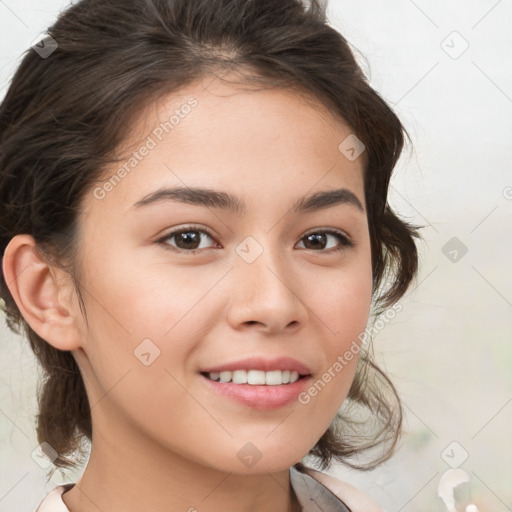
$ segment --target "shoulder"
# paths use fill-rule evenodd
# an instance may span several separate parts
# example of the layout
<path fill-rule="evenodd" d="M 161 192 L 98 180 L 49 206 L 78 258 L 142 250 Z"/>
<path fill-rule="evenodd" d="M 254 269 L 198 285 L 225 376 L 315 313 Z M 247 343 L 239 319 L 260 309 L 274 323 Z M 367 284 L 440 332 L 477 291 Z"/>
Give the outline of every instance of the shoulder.
<path fill-rule="evenodd" d="M 76 484 L 72 483 L 68 483 L 66 484 L 62 484 L 56 487 L 51 491 L 45 497 L 36 510 L 36 512 L 69 512 L 69 510 L 65 504 L 62 498 L 62 494 L 68 490 Z"/>
<path fill-rule="evenodd" d="M 308 467 L 304 467 L 303 471 L 326 487 L 349 507 L 352 512 L 383 512 L 383 510 L 369 497 L 351 485 L 325 473 L 313 469 Z"/>

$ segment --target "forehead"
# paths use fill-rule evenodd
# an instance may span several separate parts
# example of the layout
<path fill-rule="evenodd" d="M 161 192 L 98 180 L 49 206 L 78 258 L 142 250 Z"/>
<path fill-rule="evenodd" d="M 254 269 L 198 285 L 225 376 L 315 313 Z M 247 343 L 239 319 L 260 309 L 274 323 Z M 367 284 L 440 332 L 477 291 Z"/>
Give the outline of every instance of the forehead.
<path fill-rule="evenodd" d="M 117 149 L 121 153 L 136 149 L 141 140 L 149 134 L 153 136 L 159 146 L 170 148 L 174 145 L 183 148 L 187 145 L 194 146 L 195 140 L 201 138 L 201 143 L 211 142 L 211 146 L 220 142 L 234 149 L 242 143 L 249 155 L 252 139 L 261 151 L 270 149 L 259 144 L 266 139 L 280 144 L 284 148 L 295 145 L 296 154 L 314 149 L 337 155 L 340 138 L 350 134 L 354 131 L 334 108 L 325 104 L 303 87 L 283 88 L 264 86 L 256 88 L 238 84 L 228 75 L 221 78 L 207 76 L 177 91 L 159 96 L 145 103 L 144 107 L 137 112 L 130 124 L 125 140 Z M 233 157 L 234 151 L 230 151 L 225 158 Z M 363 152 L 361 160 L 363 164 L 366 156 Z"/>
<path fill-rule="evenodd" d="M 301 91 L 272 88 L 254 90 L 217 80 L 204 79 L 178 91 L 162 96 L 147 104 L 133 119 L 126 138 L 115 153 L 122 156 L 119 163 L 106 169 L 101 179 L 112 184 L 101 207 L 121 205 L 128 207 L 155 189 L 155 185 L 190 186 L 229 189 L 240 195 L 263 194 L 267 184 L 280 188 L 283 196 L 296 193 L 304 194 L 320 181 L 323 188 L 343 184 L 362 191 L 364 155 L 351 162 L 340 150 L 340 144 L 354 132 L 343 120 L 315 98 Z"/>

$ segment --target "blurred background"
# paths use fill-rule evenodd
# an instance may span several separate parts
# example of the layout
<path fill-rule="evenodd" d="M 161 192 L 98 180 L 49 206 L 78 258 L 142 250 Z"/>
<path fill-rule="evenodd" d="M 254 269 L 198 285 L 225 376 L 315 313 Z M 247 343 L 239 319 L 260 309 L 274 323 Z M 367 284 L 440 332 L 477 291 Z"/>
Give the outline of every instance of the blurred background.
<path fill-rule="evenodd" d="M 328 9 L 331 24 L 347 38 L 372 85 L 398 114 L 412 139 L 398 165 L 390 189 L 390 204 L 405 220 L 423 226 L 418 279 L 400 303 L 403 309 L 383 325 L 374 341 L 378 362 L 386 369 L 402 396 L 406 417 L 405 433 L 395 457 L 377 469 L 365 473 L 336 465 L 327 471 L 370 494 L 386 512 L 442 512 L 448 509 L 437 488 L 448 470 L 458 470 L 468 481 L 453 488 L 457 509 L 463 511 L 472 502 L 483 512 L 512 511 L 512 271 L 512 81 L 512 2 L 505 0 L 458 1 L 422 0 L 329 0 Z M 0 511 L 33 512 L 47 492 L 58 484 L 77 480 L 82 471 L 56 472 L 48 483 L 45 478 L 47 470 L 37 461 L 35 423 L 38 370 L 27 342 L 9 331 L 0 312 Z M 68 2 L 56 0 L 0 0 L 0 99 L 22 55 L 38 35 L 48 27 Z"/>

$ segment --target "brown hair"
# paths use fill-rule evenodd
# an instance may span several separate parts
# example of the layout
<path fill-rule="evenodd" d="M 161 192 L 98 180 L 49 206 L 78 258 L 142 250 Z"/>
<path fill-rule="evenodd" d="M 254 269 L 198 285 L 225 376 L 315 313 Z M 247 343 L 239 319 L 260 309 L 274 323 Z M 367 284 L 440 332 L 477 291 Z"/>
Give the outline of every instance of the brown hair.
<path fill-rule="evenodd" d="M 386 202 L 391 173 L 402 151 L 406 132 L 398 118 L 368 83 L 343 36 L 327 24 L 325 7 L 320 0 L 310 0 L 309 5 L 297 0 L 83 0 L 66 9 L 48 31 L 59 47 L 44 59 L 33 49 L 28 50 L 15 74 L 0 108 L 0 253 L 2 259 L 8 242 L 17 234 L 32 234 L 42 256 L 71 274 L 83 308 L 78 260 L 77 215 L 83 198 L 101 178 L 106 164 L 111 162 L 139 106 L 211 74 L 228 70 L 240 73 L 240 84 L 292 88 L 308 92 L 342 117 L 365 146 L 364 180 L 373 269 L 373 302 L 379 314 L 402 297 L 417 272 L 418 256 L 414 238 L 418 228 L 399 219 Z M 370 350 L 362 351 L 357 372 L 343 409 L 309 454 L 319 457 L 322 469 L 330 466 L 333 458 L 353 467 L 370 468 L 390 457 L 401 429 L 402 411 L 397 392 L 388 378 L 375 364 Z M 59 453 L 53 464 L 59 467 L 77 467 L 76 459 L 65 457 L 80 451 L 84 437 L 92 441 L 91 415 L 84 382 L 71 351 L 57 350 L 35 333 L 21 315 L 2 274 L 0 281 L 0 296 L 4 299 L 8 327 L 19 335 L 22 327 L 44 371 L 44 381 L 38 393 L 37 439 L 48 443 Z M 381 443 L 388 448 L 365 465 L 348 459 Z M 371 412 L 371 421 L 363 421 L 346 405 Z"/>

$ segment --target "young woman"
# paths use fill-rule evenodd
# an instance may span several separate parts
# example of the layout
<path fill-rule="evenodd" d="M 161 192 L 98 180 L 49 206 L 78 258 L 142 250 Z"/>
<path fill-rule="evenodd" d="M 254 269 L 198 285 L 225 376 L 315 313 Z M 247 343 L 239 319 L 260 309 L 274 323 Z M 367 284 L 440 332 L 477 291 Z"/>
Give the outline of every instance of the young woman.
<path fill-rule="evenodd" d="M 301 462 L 307 456 L 316 457 L 322 471 L 335 460 L 354 467 L 372 468 L 390 456 L 400 432 L 402 410 L 393 385 L 372 361 L 367 325 L 370 317 L 398 303 L 417 271 L 416 228 L 398 219 L 387 203 L 388 180 L 403 148 L 405 131 L 396 116 L 366 81 L 343 37 L 329 25 L 319 1 L 279 0 L 82 0 L 64 11 L 43 42 L 26 53 L 0 108 L 0 253 L 2 257 L 1 292 L 10 329 L 26 335 L 46 375 L 39 397 L 37 435 L 41 451 L 59 468 L 77 466 L 90 440 L 89 460 L 79 481 L 60 485 L 45 497 L 38 512 L 191 511 L 380 511 L 371 500 L 350 486 Z M 385 447 L 374 460 L 361 461 L 359 454 L 380 444 Z"/>

